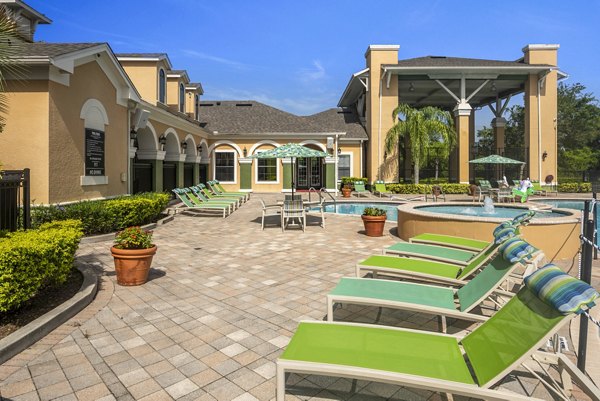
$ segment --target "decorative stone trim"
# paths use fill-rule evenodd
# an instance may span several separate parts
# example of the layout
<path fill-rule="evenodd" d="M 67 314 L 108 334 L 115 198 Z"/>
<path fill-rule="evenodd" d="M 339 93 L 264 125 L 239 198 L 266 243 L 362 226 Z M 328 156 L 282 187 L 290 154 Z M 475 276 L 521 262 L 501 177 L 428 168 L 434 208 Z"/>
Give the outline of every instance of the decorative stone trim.
<path fill-rule="evenodd" d="M 108 176 L 80 176 L 80 185 L 83 186 L 106 185 L 108 184 Z"/>

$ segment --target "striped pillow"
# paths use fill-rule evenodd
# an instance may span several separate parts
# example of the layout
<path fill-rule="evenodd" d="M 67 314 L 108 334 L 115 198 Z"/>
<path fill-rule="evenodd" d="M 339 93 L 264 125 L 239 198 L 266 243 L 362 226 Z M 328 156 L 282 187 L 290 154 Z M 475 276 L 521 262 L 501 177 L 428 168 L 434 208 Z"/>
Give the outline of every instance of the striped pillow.
<path fill-rule="evenodd" d="M 558 310 L 561 314 L 566 315 L 572 313 L 581 314 L 583 305 L 589 308 L 595 305 L 594 300 L 596 300 L 600 295 L 593 287 L 582 281 L 570 276 L 553 264 L 548 264 L 524 279 L 526 286 L 537 295 L 539 299 Z"/>
<path fill-rule="evenodd" d="M 531 259 L 533 254 L 538 251 L 537 249 L 519 237 L 512 237 L 503 243 L 499 248 L 499 252 L 502 253 L 504 259 L 511 263 L 524 262 Z"/>
<path fill-rule="evenodd" d="M 494 243 L 496 244 L 500 244 L 509 239 L 518 235 L 517 230 L 514 226 L 509 226 L 497 232 L 494 237 Z"/>
<path fill-rule="evenodd" d="M 495 228 L 493 232 L 493 236 L 495 237 L 498 232 L 506 228 L 514 226 L 512 222 L 513 221 L 507 221 L 500 224 Z"/>
<path fill-rule="evenodd" d="M 512 224 L 516 226 L 521 225 L 525 226 L 528 225 L 537 212 L 533 210 L 530 210 L 526 212 L 518 215 L 513 218 L 512 223 Z"/>

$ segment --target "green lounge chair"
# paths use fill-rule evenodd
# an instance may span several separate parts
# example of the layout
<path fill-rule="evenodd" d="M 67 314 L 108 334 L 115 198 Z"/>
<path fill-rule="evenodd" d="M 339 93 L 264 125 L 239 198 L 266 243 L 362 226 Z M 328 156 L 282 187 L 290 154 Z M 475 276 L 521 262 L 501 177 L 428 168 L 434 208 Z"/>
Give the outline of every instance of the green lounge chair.
<path fill-rule="evenodd" d="M 537 182 L 532 182 L 533 188 L 532 186 L 533 191 L 533 195 L 543 196 L 547 196 L 547 190 L 542 187 L 541 183 Z"/>
<path fill-rule="evenodd" d="M 406 257 L 416 258 L 439 261 L 447 263 L 456 264 L 464 267 L 476 254 L 475 252 L 459 249 L 441 246 L 402 242 L 400 242 L 383 249 L 383 255 L 396 255 Z"/>
<path fill-rule="evenodd" d="M 370 192 L 366 190 L 365 185 L 363 181 L 355 181 L 353 185 L 354 185 L 354 192 L 356 193 L 357 197 L 359 197 L 363 195 L 368 197 L 369 193 Z"/>
<path fill-rule="evenodd" d="M 276 401 L 284 401 L 286 372 L 293 372 L 341 377 L 387 383 L 436 392 L 461 395 L 481 399 L 515 401 L 538 400 L 527 395 L 518 394 L 508 390 L 492 388 L 520 365 L 532 371 L 525 363 L 531 359 L 539 361 L 535 353 L 550 360 L 554 359 L 560 364 L 562 356 L 553 354 L 542 354 L 537 351 L 551 337 L 569 322 L 577 313 L 560 314 L 559 310 L 541 300 L 531 288 L 525 286 L 488 320 L 464 337 L 436 333 L 418 332 L 414 330 L 361 324 L 318 322 L 301 322 L 283 354 L 277 359 L 276 380 Z M 577 375 L 578 383 L 592 393 L 598 395 L 598 390 L 586 377 Z M 544 385 L 562 390 L 556 381 Z M 579 307 L 584 310 L 594 305 L 592 300 L 587 307 Z M 569 381 L 562 386 L 569 388 Z"/>
<path fill-rule="evenodd" d="M 472 239 L 470 238 L 440 234 L 422 233 L 409 239 L 409 243 L 416 243 L 432 245 L 437 245 L 477 252 L 481 251 L 490 245 L 490 242 Z"/>
<path fill-rule="evenodd" d="M 333 321 L 333 308 L 335 303 L 344 303 L 375 306 L 423 312 L 440 316 L 441 330 L 446 333 L 446 317 L 478 322 L 486 321 L 486 317 L 469 312 L 497 290 L 501 284 L 505 282 L 517 267 L 524 267 L 525 261 L 512 263 L 506 260 L 502 254 L 498 253 L 474 278 L 462 285 L 458 285 L 454 287 L 429 285 L 418 283 L 387 280 L 356 278 L 342 278 L 337 285 L 327 296 L 328 321 Z M 532 258 L 534 254 L 529 254 L 524 257 Z M 508 295 L 503 292 L 494 295 Z M 534 253 L 540 252 L 534 249 Z"/>
<path fill-rule="evenodd" d="M 376 278 L 380 275 L 404 278 L 419 281 L 423 281 L 455 285 L 461 285 L 490 260 L 491 257 L 495 254 L 496 248 L 489 247 L 472 259 L 467 265 L 462 267 L 455 264 L 445 263 L 436 261 L 407 258 L 400 258 L 393 256 L 386 256 L 374 255 L 356 264 L 356 277 L 362 277 L 362 272 L 371 272 L 373 277 Z M 541 259 L 541 257 L 537 257 L 530 263 L 535 267 Z"/>
<path fill-rule="evenodd" d="M 222 186 L 218 180 L 211 180 L 213 181 L 208 181 L 207 184 L 209 184 L 210 189 L 217 194 L 238 195 L 242 196 L 244 197 L 244 201 L 248 201 L 250 198 L 250 193 L 248 192 L 244 192 L 226 191 L 223 186 Z"/>
<path fill-rule="evenodd" d="M 206 185 L 200 183 L 196 186 L 202 186 L 203 189 L 204 187 L 205 192 L 209 193 L 214 196 L 221 197 L 225 197 L 238 200 L 240 205 L 240 207 L 242 203 L 247 201 L 247 197 L 246 199 L 247 194 L 237 193 L 223 193 L 216 190 L 215 189 L 215 185 L 211 186 L 208 181 Z"/>
<path fill-rule="evenodd" d="M 235 202 L 235 207 L 238 208 L 242 205 L 242 200 L 239 196 L 216 195 L 209 191 L 206 186 L 202 184 L 198 184 L 198 185 L 190 187 L 194 192 L 201 192 L 207 199 L 218 200 L 225 202 L 230 201 Z"/>
<path fill-rule="evenodd" d="M 191 188 L 181 188 L 186 194 L 195 204 L 199 205 L 203 204 L 218 205 L 225 205 L 230 207 L 232 213 L 234 211 L 236 206 L 236 202 L 229 201 L 223 200 L 224 201 L 209 200 L 200 192 L 195 191 Z"/>
<path fill-rule="evenodd" d="M 373 184 L 373 194 L 378 194 L 380 198 L 384 195 L 387 196 L 392 196 L 391 192 L 387 190 L 385 183 L 382 181 L 375 181 Z"/>
<path fill-rule="evenodd" d="M 475 252 L 479 252 L 491 244 L 487 241 L 476 240 L 469 238 L 456 236 L 430 233 L 423 233 L 409 239 L 409 243 L 417 243 L 442 246 L 456 248 Z M 513 218 L 512 223 L 516 228 L 522 225 L 527 225 L 536 213 L 526 212 Z"/>
<path fill-rule="evenodd" d="M 220 205 L 198 204 L 194 203 L 187 195 L 186 192 L 181 189 L 176 188 L 172 190 L 180 201 L 183 203 L 185 210 L 188 210 L 196 212 L 199 211 L 217 211 L 222 212 L 224 218 L 231 213 L 231 208 L 227 205 Z"/>

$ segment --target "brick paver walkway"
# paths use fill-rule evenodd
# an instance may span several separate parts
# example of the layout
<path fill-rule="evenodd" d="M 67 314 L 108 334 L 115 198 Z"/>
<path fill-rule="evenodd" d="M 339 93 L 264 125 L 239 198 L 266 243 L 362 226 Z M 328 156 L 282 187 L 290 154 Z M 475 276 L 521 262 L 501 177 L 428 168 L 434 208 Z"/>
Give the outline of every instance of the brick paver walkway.
<path fill-rule="evenodd" d="M 154 231 L 158 248 L 149 282 L 139 287 L 117 286 L 108 243 L 82 244 L 78 253 L 79 261 L 95 266 L 101 277 L 101 289 L 91 305 L 39 342 L 0 367 L 0 396 L 12 400 L 233 400 L 242 401 L 275 399 L 275 361 L 288 342 L 299 321 L 305 319 L 322 320 L 325 316 L 325 295 L 342 276 L 352 276 L 357 261 L 396 241 L 394 224 L 387 225 L 384 238 L 369 238 L 362 234 L 362 223 L 359 217 L 328 215 L 326 229 L 320 228 L 318 216 L 310 216 L 307 232 L 291 229 L 282 234 L 277 224 L 260 231 L 260 195 L 254 195 L 252 200 L 226 219 L 182 216 Z M 424 391 L 403 389 L 397 386 L 317 376 L 290 375 L 287 382 L 289 389 L 286 399 L 401 400 L 441 399 L 439 395 Z M 335 312 L 341 317 L 359 321 L 436 329 L 436 319 L 415 314 L 361 307 L 345 307 Z M 517 391 L 525 388 L 541 398 L 552 399 L 536 379 L 524 375 L 507 379 L 501 386 Z M 276 198 L 272 195 L 263 195 L 268 201 Z"/>

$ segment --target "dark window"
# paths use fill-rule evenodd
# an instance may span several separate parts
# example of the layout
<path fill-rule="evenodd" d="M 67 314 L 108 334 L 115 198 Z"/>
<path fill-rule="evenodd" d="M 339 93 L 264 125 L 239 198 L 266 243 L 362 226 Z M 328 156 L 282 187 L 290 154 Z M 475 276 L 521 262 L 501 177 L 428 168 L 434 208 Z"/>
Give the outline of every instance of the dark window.
<path fill-rule="evenodd" d="M 224 182 L 235 182 L 234 175 L 235 170 L 234 166 L 235 160 L 235 156 L 234 152 L 215 152 L 215 179 Z"/>
<path fill-rule="evenodd" d="M 341 177 L 350 177 L 350 155 L 339 155 L 338 158 L 338 179 L 341 179 Z"/>
<path fill-rule="evenodd" d="M 186 112 L 185 111 L 185 90 L 184 85 L 180 83 L 179 90 L 179 111 L 182 113 Z"/>
<path fill-rule="evenodd" d="M 164 105 L 166 102 L 165 96 L 166 94 L 166 80 L 165 73 L 163 69 L 162 68 L 159 72 L 159 102 L 163 103 Z"/>
<path fill-rule="evenodd" d="M 199 96 L 197 93 L 194 98 L 195 100 L 194 107 L 194 111 L 195 119 L 198 120 L 199 120 Z"/>
<path fill-rule="evenodd" d="M 277 159 L 257 159 L 257 181 L 262 182 L 277 182 Z"/>

